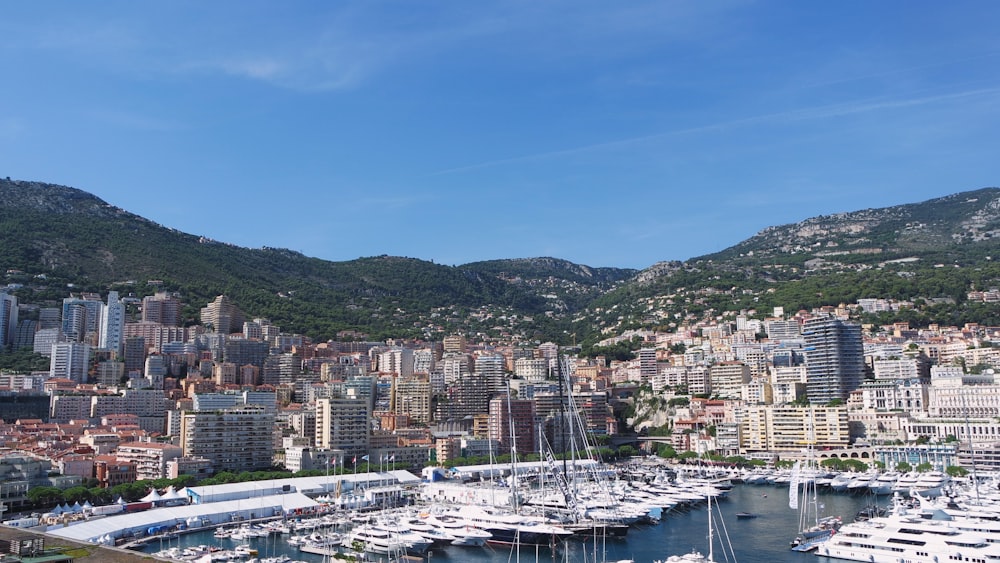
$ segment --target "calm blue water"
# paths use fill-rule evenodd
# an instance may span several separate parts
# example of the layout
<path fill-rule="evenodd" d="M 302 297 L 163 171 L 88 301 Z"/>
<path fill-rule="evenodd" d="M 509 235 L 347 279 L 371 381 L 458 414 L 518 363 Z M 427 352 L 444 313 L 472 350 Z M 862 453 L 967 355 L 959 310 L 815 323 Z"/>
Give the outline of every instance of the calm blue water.
<path fill-rule="evenodd" d="M 601 541 L 595 546 L 593 541 L 569 541 L 554 554 L 549 550 L 522 549 L 519 557 L 505 548 L 471 548 L 450 546 L 435 549 L 428 559 L 429 563 L 441 562 L 482 563 L 545 561 L 598 562 L 606 560 L 633 559 L 638 563 L 650 563 L 655 560 L 696 550 L 707 553 L 708 538 L 707 509 L 703 506 L 686 512 L 673 512 L 656 525 L 631 529 L 625 539 Z M 833 563 L 825 558 L 791 551 L 788 545 L 798 530 L 798 513 L 788 508 L 788 497 L 786 488 L 766 486 L 738 485 L 716 507 L 721 510 L 721 523 L 727 532 L 739 563 Z M 858 511 L 872 499 L 839 493 L 819 492 L 819 501 L 825 515 L 839 515 L 848 523 Z M 322 556 L 302 553 L 270 538 L 250 540 L 262 557 L 283 553 L 295 559 L 319 563 L 325 560 Z M 216 543 L 227 549 L 234 547 L 236 542 L 214 539 L 209 531 L 186 535 L 171 541 L 170 546 L 187 546 Z M 737 520 L 736 513 L 741 511 L 757 513 L 758 518 Z M 146 546 L 147 553 L 161 549 L 160 543 L 154 542 Z M 720 518 L 717 514 L 714 527 L 717 539 L 723 531 L 719 529 Z M 715 561 L 726 561 L 724 554 L 716 546 Z M 885 505 L 888 497 L 883 497 L 880 504 Z"/>

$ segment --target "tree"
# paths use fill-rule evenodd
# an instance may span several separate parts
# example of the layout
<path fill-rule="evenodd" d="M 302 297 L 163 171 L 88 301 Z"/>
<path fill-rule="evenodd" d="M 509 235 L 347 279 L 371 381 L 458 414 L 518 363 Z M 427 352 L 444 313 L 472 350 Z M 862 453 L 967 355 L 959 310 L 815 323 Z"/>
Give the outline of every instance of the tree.
<path fill-rule="evenodd" d="M 857 459 L 844 459 L 843 462 L 843 467 L 847 470 L 857 472 L 863 472 L 869 469 L 869 467 L 867 463 Z"/>
<path fill-rule="evenodd" d="M 898 462 L 895 467 L 896 471 L 901 472 L 907 472 L 912 471 L 912 467 L 909 463 L 905 462 Z"/>
<path fill-rule="evenodd" d="M 819 462 L 822 467 L 830 469 L 834 471 L 842 471 L 844 467 L 843 461 L 838 458 L 829 458 Z"/>
<path fill-rule="evenodd" d="M 90 500 L 91 498 L 90 490 L 83 486 L 74 486 L 63 491 L 63 496 L 66 502 L 70 503 L 83 502 Z"/>
<path fill-rule="evenodd" d="M 916 466 L 916 471 L 922 473 L 927 472 L 933 470 L 933 466 L 929 463 L 925 462 Z"/>
<path fill-rule="evenodd" d="M 611 440 L 611 436 L 604 434 L 593 434 L 589 435 L 591 442 L 596 445 L 603 446 L 610 444 Z"/>
<path fill-rule="evenodd" d="M 969 471 L 962 467 L 956 466 L 948 466 L 945 471 L 949 476 L 954 477 L 963 477 L 968 475 Z"/>
<path fill-rule="evenodd" d="M 673 446 L 669 444 L 660 444 L 657 448 L 657 455 L 660 457 L 669 459 L 676 458 L 678 454 Z"/>
<path fill-rule="evenodd" d="M 44 486 L 32 488 L 27 492 L 27 498 L 33 505 L 40 506 L 45 506 L 64 502 L 63 491 L 56 487 Z"/>
<path fill-rule="evenodd" d="M 629 457 L 637 455 L 638 451 L 632 446 L 626 444 L 619 447 L 618 450 L 618 456 L 623 457 Z"/>

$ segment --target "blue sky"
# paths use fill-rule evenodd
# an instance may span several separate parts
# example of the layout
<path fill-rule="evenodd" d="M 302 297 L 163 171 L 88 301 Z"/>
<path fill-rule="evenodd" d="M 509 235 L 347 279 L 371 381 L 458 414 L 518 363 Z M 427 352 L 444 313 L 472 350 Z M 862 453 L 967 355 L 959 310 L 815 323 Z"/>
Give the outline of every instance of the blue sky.
<path fill-rule="evenodd" d="M 454 265 L 497 258 L 552 256 L 588 265 L 644 268 L 662 260 L 685 259 L 724 249 L 771 225 L 796 222 L 817 215 L 908 203 L 1000 184 L 1000 33 L 1000 3 L 907 1 L 767 2 L 729 1 L 525 2 L 240 1 L 201 2 L 7 2 L 0 5 L 0 175 L 73 186 L 168 227 L 247 247 L 285 247 L 332 261 L 390 253 Z"/>

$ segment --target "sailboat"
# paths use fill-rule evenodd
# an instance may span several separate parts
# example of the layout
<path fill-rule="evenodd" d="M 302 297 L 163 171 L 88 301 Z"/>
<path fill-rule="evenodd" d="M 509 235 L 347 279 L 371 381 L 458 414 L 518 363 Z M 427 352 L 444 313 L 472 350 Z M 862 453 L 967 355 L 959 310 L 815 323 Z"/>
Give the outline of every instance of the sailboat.
<path fill-rule="evenodd" d="M 791 542 L 792 548 L 797 551 L 810 551 L 834 534 L 843 522 L 839 516 L 820 516 L 821 506 L 818 500 L 814 474 L 804 474 L 799 461 L 793 467 L 789 491 L 789 507 L 799 510 L 799 522 L 797 535 Z M 799 501 L 800 494 L 800 487 L 802 492 L 802 502 Z"/>
<path fill-rule="evenodd" d="M 708 516 L 708 551 L 707 556 L 696 550 L 680 555 L 671 555 L 667 559 L 654 561 L 654 563 L 715 563 L 714 545 L 715 543 L 715 532 L 713 526 L 715 515 L 713 511 L 713 506 L 712 497 L 708 496 L 707 508 Z M 721 537 L 725 541 L 721 544 L 724 554 L 724 560 L 731 563 L 736 563 L 737 559 L 721 516 L 721 511 L 718 511 L 719 515 L 719 520 L 722 525 L 722 532 Z"/>

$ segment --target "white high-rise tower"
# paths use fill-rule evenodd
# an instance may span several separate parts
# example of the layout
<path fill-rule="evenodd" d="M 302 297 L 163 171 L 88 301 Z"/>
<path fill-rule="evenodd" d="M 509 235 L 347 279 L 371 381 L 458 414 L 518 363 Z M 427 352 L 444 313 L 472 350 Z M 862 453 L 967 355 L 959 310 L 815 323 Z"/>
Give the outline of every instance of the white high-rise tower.
<path fill-rule="evenodd" d="M 100 347 L 113 351 L 119 358 L 123 352 L 126 307 L 116 291 L 109 291 L 107 303 L 102 309 L 101 314 L 100 339 Z"/>

